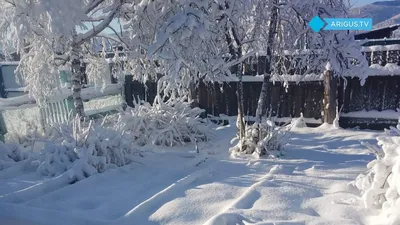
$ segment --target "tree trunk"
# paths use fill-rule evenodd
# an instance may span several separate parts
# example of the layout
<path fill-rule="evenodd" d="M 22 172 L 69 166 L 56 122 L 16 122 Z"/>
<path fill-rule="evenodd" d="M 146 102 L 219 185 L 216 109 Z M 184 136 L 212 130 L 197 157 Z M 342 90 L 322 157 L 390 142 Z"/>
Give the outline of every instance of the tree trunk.
<path fill-rule="evenodd" d="M 256 123 L 261 123 L 262 119 L 263 116 L 266 115 L 266 104 L 268 95 L 269 83 L 270 75 L 266 73 L 265 73 L 263 77 L 263 81 L 261 90 L 260 94 L 256 111 Z"/>
<path fill-rule="evenodd" d="M 275 35 L 277 31 L 278 17 L 278 0 L 273 0 L 272 5 L 270 23 L 267 42 L 267 50 L 265 66 L 265 70 L 263 79 L 262 88 L 260 94 L 256 111 L 256 120 L 254 126 L 253 126 L 255 130 L 254 134 L 258 134 L 256 136 L 253 135 L 253 140 L 254 144 L 256 144 L 263 139 L 260 127 L 260 123 L 262 122 L 262 118 L 266 115 L 266 108 L 267 108 L 266 104 L 268 95 L 269 83 L 269 79 L 272 71 L 273 57 L 273 47 L 275 40 Z M 261 149 L 260 155 L 264 155 L 267 151 L 265 149 Z"/>
<path fill-rule="evenodd" d="M 244 151 L 243 146 L 244 148 L 243 142 L 244 144 L 245 136 L 245 130 L 244 115 L 243 92 L 242 73 L 242 63 L 241 63 L 236 67 L 238 67 L 237 74 L 238 75 L 237 92 L 238 111 L 237 124 L 238 128 L 240 145 L 241 151 Z"/>
<path fill-rule="evenodd" d="M 72 73 L 71 77 L 72 85 L 72 96 L 74 103 L 76 115 L 82 120 L 85 118 L 85 114 L 83 102 L 81 95 L 82 86 L 82 82 L 81 80 L 83 76 L 82 72 L 81 71 L 81 64 L 79 56 L 79 46 L 74 45 L 72 48 L 72 54 L 71 58 L 72 62 Z"/>
<path fill-rule="evenodd" d="M 278 15 L 278 0 L 273 0 L 272 5 L 270 23 L 267 42 L 267 51 L 264 77 L 261 91 L 257 107 L 256 114 L 256 124 L 257 124 L 261 123 L 263 115 L 264 117 L 266 113 L 266 103 L 268 91 L 269 83 L 269 78 L 272 72 L 273 54 L 272 48 L 274 44 L 276 31 L 277 31 Z"/>
<path fill-rule="evenodd" d="M 244 115 L 243 92 L 243 86 L 242 79 L 243 73 L 243 65 L 241 62 L 236 65 L 236 74 L 238 78 L 237 89 L 236 93 L 237 97 L 238 109 L 237 123 L 236 123 L 238 130 L 239 141 L 240 151 L 244 151 L 245 133 Z M 236 59 L 240 59 L 242 56 L 242 44 L 236 31 L 233 27 L 231 30 L 233 37 L 233 41 L 232 38 L 229 32 L 228 28 L 226 28 L 226 32 L 225 35 L 226 39 L 229 49 L 229 51 L 234 60 Z M 238 47 L 236 50 L 234 47 L 233 42 L 234 40 Z"/>
<path fill-rule="evenodd" d="M 333 72 L 330 70 L 326 70 L 324 73 L 324 122 L 332 125 L 336 117 L 336 111 L 337 103 L 336 105 L 337 93 L 337 78 L 333 77 Z"/>

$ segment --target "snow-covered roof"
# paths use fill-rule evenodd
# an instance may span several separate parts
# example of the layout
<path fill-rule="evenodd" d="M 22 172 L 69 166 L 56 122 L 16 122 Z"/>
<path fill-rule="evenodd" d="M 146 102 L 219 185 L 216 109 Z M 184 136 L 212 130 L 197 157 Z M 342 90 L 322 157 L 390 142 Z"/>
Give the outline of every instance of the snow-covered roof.
<path fill-rule="evenodd" d="M 393 44 L 389 45 L 381 45 L 363 46 L 361 49 L 362 52 L 367 52 L 384 51 L 389 51 L 400 50 L 400 44 Z"/>
<path fill-rule="evenodd" d="M 396 24 L 390 26 L 378 28 L 368 31 L 355 34 L 354 36 L 356 40 L 365 40 L 381 38 L 380 39 L 386 38 L 390 38 L 393 32 L 393 31 L 397 30 L 400 26 L 400 24 Z"/>
<path fill-rule="evenodd" d="M 363 34 L 367 34 L 372 32 L 379 31 L 392 28 L 396 28 L 400 27 L 400 24 L 391 24 L 393 25 L 383 27 L 375 28 L 371 29 L 373 30 L 358 32 L 357 35 Z"/>
<path fill-rule="evenodd" d="M 19 61 L 0 61 L 0 66 L 15 65 L 19 65 Z"/>
<path fill-rule="evenodd" d="M 120 84 L 108 84 L 104 88 L 100 87 L 93 87 L 83 88 L 81 94 L 83 100 L 87 100 L 104 96 L 116 94 L 120 93 L 121 89 Z M 7 108 L 20 106 L 22 105 L 35 103 L 34 98 L 28 94 L 25 95 L 11 98 L 4 99 L 0 97 L 0 110 L 9 109 Z M 49 102 L 57 102 L 61 100 L 65 99 L 71 95 L 71 90 L 67 88 L 61 88 L 59 89 L 55 89 L 53 94 L 49 100 Z"/>

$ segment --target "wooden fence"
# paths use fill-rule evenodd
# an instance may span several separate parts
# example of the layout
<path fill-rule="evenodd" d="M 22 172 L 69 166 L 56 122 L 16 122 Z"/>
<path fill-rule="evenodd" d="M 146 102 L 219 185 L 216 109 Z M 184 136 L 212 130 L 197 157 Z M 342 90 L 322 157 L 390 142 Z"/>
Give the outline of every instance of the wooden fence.
<path fill-rule="evenodd" d="M 363 86 L 358 78 L 353 78 L 341 79 L 338 91 L 338 97 L 339 109 L 341 109 L 340 125 L 343 127 L 353 127 L 357 126 L 361 128 L 381 129 L 396 125 L 400 114 L 395 112 L 400 108 L 400 76 L 369 76 Z M 374 115 L 370 114 L 368 117 L 368 112 L 377 112 L 380 114 Z M 354 114 L 355 111 L 359 114 Z M 352 116 L 346 116 L 352 114 Z"/>
<path fill-rule="evenodd" d="M 268 111 L 275 117 L 282 118 L 299 117 L 302 112 L 305 118 L 309 118 L 316 123 L 322 123 L 322 114 L 321 116 L 323 93 L 324 89 L 321 81 L 314 81 L 310 82 L 302 82 L 298 84 L 293 83 L 286 88 L 279 82 L 274 83 L 270 82 L 267 101 Z M 230 82 L 228 83 L 200 83 L 194 92 L 197 106 L 205 110 L 207 114 L 218 116 L 233 116 L 237 115 L 237 82 Z M 156 95 L 156 84 L 149 82 L 144 85 L 134 80 L 128 76 L 126 80 L 125 89 L 126 103 L 133 108 L 133 101 L 142 100 L 152 102 Z M 244 108 L 245 116 L 255 116 L 256 109 L 262 82 L 243 82 Z"/>
<path fill-rule="evenodd" d="M 343 106 L 342 112 L 345 113 L 363 110 L 369 111 L 372 110 L 384 111 L 385 110 L 395 110 L 400 107 L 400 77 L 396 76 L 372 76 L 367 79 L 365 84 L 361 85 L 359 78 L 350 78 L 346 81 L 342 79 L 338 90 L 339 96 L 338 95 L 339 105 Z M 347 86 L 344 85 L 347 81 Z"/>
<path fill-rule="evenodd" d="M 400 76 L 372 76 L 367 79 L 365 84 L 361 85 L 360 81 L 356 78 L 350 78 L 340 79 L 338 87 L 338 110 L 341 110 L 340 123 L 341 127 L 353 127 L 358 126 L 362 128 L 381 129 L 386 127 L 395 125 L 398 120 L 394 117 L 365 117 L 359 118 L 344 115 L 351 112 L 366 111 L 393 111 L 393 114 L 400 106 Z M 268 111 L 273 117 L 284 118 L 284 122 L 291 118 L 299 117 L 301 112 L 309 124 L 318 124 L 322 123 L 323 119 L 322 113 L 323 109 L 324 87 L 322 81 L 306 81 L 308 82 L 290 83 L 288 87 L 284 87 L 280 82 L 270 82 L 267 101 Z M 236 81 L 227 83 L 201 83 L 193 92 L 197 105 L 201 108 L 205 109 L 206 113 L 215 116 L 237 116 L 237 95 L 236 97 L 237 85 Z M 127 104 L 133 107 L 133 100 L 143 100 L 152 102 L 156 95 L 156 84 L 148 82 L 145 86 L 128 76 L 125 88 L 125 93 Z M 244 111 L 247 118 L 255 115 L 262 82 L 243 82 L 244 106 Z"/>
<path fill-rule="evenodd" d="M 322 102 L 323 94 L 323 87 L 320 82 L 302 82 L 298 84 L 291 84 L 286 89 L 281 83 L 275 82 L 277 83 L 270 83 L 268 92 L 267 105 L 268 106 L 267 111 L 270 112 L 271 116 L 282 118 L 289 117 L 299 117 L 301 113 L 307 118 L 321 119 Z M 233 82 L 220 84 L 208 84 L 201 83 L 196 91 L 199 107 L 205 109 L 207 113 L 218 117 L 221 114 L 229 116 L 237 115 L 237 97 L 236 93 L 237 89 L 237 83 Z M 246 116 L 255 116 L 259 96 L 261 89 L 262 82 L 243 82 L 243 88 L 244 110 Z"/>

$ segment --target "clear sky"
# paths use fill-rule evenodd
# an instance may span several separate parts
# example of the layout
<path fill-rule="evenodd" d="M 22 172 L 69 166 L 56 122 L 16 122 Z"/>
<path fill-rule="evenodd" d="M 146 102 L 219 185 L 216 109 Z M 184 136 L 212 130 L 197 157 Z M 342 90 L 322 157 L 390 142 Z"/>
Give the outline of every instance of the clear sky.
<path fill-rule="evenodd" d="M 353 5 L 354 3 L 355 8 L 356 7 L 368 4 L 374 2 L 381 1 L 379 0 L 350 0 Z"/>

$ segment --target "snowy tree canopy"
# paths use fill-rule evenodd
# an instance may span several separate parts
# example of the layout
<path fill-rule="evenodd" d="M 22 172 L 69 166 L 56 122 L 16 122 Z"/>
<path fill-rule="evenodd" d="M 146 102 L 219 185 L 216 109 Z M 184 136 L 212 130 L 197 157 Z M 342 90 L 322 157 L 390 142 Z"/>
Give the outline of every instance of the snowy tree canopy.
<path fill-rule="evenodd" d="M 58 68 L 61 64 L 70 63 L 75 59 L 83 58 L 85 55 L 96 54 L 92 47 L 91 42 L 94 37 L 107 28 L 112 20 L 117 17 L 121 7 L 125 1 L 115 0 L 70 0 L 66 1 L 52 0 L 0 0 L 0 38 L 6 53 L 16 52 L 21 55 L 21 59 L 18 69 L 25 81 L 27 90 L 40 102 L 44 101 L 45 99 L 57 85 L 59 78 L 59 73 Z M 79 87 L 74 88 L 79 91 Z"/>
<path fill-rule="evenodd" d="M 202 79 L 213 81 L 219 81 L 223 77 L 230 74 L 230 68 L 251 55 L 255 55 L 255 49 L 249 44 L 253 42 L 246 26 L 250 24 L 254 15 L 254 5 L 262 1 L 239 1 L 235 0 L 223 1 L 202 0 L 166 1 L 150 1 L 145 5 L 139 4 L 130 6 L 126 11 L 135 12 L 133 16 L 126 12 L 125 18 L 127 22 L 125 26 L 136 45 L 136 50 L 143 60 L 150 59 L 159 62 L 159 72 L 167 75 L 170 84 L 187 84 L 193 80 Z M 242 56 L 238 56 L 238 51 Z"/>
<path fill-rule="evenodd" d="M 258 55 L 267 55 L 267 50 L 273 52 L 273 58 L 270 64 L 271 68 L 270 72 L 278 75 L 295 73 L 300 75 L 315 72 L 323 71 L 328 60 L 337 75 L 354 75 L 354 65 L 358 71 L 366 63 L 360 51 L 360 46 L 354 41 L 353 34 L 346 31 L 323 31 L 316 33 L 309 28 L 308 23 L 314 16 L 327 17 L 346 17 L 349 5 L 343 0 L 296 0 L 292 1 L 264 0 L 251 0 L 247 1 L 229 0 L 221 1 L 205 0 L 161 1 L 161 0 L 132 5 L 124 8 L 125 28 L 129 31 L 136 54 L 141 59 L 141 63 L 137 63 L 132 67 L 141 69 L 136 74 L 140 80 L 144 74 L 147 80 L 149 68 L 156 68 L 159 73 L 166 74 L 171 84 L 201 79 L 212 81 L 226 80 L 225 76 L 229 75 L 232 67 L 250 57 Z M 277 23 L 277 28 L 270 36 L 271 12 L 274 8 L 278 10 Z M 150 60 L 157 61 L 159 65 L 151 65 Z M 273 42 L 267 40 L 269 36 L 273 38 Z"/>
<path fill-rule="evenodd" d="M 306 74 L 314 72 L 320 73 L 325 70 L 328 61 L 330 65 L 330 69 L 334 70 L 336 75 L 343 76 L 348 76 L 361 75 L 358 72 L 363 68 L 367 67 L 367 62 L 361 52 L 361 46 L 354 39 L 354 34 L 347 31 L 326 31 L 314 32 L 309 28 L 308 23 L 313 17 L 318 16 L 321 18 L 342 18 L 346 17 L 350 5 L 344 0 L 294 0 L 292 1 L 282 2 L 279 15 L 280 25 L 278 30 L 277 45 L 274 50 L 280 57 L 281 62 L 276 63 L 276 72 L 282 74 L 289 74 L 288 70 L 295 69 L 295 73 L 302 74 Z M 286 67 L 281 65 L 286 63 Z"/>

